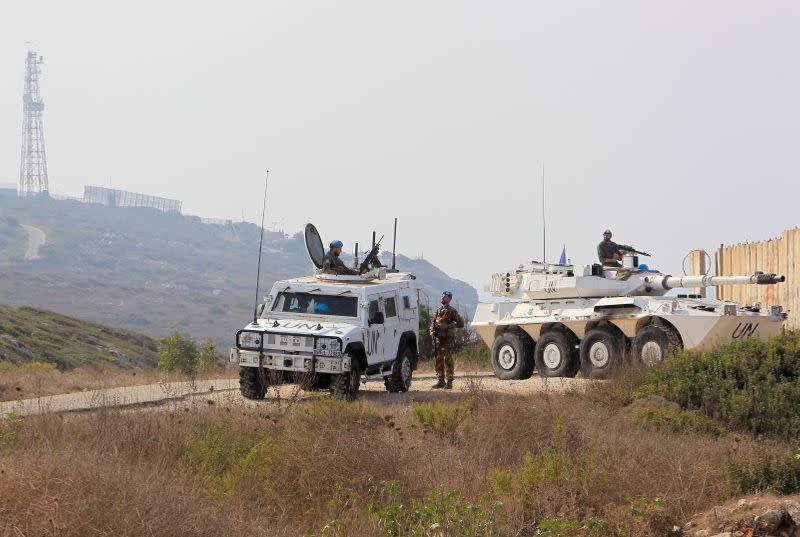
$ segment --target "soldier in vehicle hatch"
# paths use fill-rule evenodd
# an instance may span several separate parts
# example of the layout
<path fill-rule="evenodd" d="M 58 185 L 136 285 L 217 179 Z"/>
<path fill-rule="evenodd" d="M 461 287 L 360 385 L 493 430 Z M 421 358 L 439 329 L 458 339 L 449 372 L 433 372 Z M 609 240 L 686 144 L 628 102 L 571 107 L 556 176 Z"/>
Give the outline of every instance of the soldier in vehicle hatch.
<path fill-rule="evenodd" d="M 430 333 L 435 343 L 435 368 L 439 381 L 431 387 L 437 389 L 441 388 L 452 389 L 454 374 L 453 350 L 455 329 L 464 327 L 464 321 L 460 315 L 450 304 L 453 294 L 449 291 L 444 291 L 441 300 L 442 306 L 437 309 L 431 324 Z"/>
<path fill-rule="evenodd" d="M 331 242 L 329 251 L 324 255 L 323 260 L 322 272 L 326 274 L 345 275 L 358 275 L 360 271 L 347 267 L 340 258 L 343 246 L 343 242 L 336 240 Z"/>
<path fill-rule="evenodd" d="M 621 265 L 620 260 L 622 259 L 621 246 L 611 240 L 612 232 L 607 228 L 603 233 L 603 240 L 598 244 L 597 251 L 600 263 L 606 266 L 620 267 Z"/>

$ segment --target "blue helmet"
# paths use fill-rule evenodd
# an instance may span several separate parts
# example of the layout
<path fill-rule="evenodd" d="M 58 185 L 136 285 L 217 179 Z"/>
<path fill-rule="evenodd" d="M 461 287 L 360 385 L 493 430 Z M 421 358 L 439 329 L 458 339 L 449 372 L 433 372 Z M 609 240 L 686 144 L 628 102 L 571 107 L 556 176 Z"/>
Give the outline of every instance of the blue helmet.
<path fill-rule="evenodd" d="M 450 291 L 443 291 L 442 295 L 447 296 L 451 298 L 453 297 L 453 293 Z"/>
<path fill-rule="evenodd" d="M 341 248 L 343 247 L 343 243 L 341 241 L 337 240 L 330 242 L 330 247 L 333 248 Z"/>
<path fill-rule="evenodd" d="M 316 312 L 326 312 L 330 311 L 330 309 L 328 305 L 324 303 L 319 303 L 314 306 L 315 313 Z"/>

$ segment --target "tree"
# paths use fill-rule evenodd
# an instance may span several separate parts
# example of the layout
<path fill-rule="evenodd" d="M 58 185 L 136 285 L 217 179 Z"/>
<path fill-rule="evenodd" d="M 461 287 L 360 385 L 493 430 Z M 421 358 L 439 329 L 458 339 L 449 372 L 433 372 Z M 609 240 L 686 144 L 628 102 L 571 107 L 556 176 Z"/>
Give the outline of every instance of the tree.
<path fill-rule="evenodd" d="M 188 375 L 193 376 L 197 370 L 198 353 L 196 343 L 193 337 L 184 336 L 176 330 L 172 334 L 160 340 L 157 353 L 158 357 L 158 369 L 165 372 L 170 372 L 177 369 Z"/>

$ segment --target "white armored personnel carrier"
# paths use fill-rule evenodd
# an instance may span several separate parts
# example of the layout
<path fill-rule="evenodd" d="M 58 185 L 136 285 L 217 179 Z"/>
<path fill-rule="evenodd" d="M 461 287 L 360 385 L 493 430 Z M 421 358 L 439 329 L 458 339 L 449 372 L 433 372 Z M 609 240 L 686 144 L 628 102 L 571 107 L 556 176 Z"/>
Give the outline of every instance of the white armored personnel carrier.
<path fill-rule="evenodd" d="M 393 392 L 408 391 L 418 358 L 419 300 L 417 285 L 413 275 L 382 267 L 377 256 L 379 246 L 375 245 L 359 268 L 367 272 L 359 275 L 338 275 L 322 273 L 324 251 L 322 241 L 315 227 L 309 223 L 305 230 L 306 244 L 314 269 L 311 275 L 276 282 L 262 304 L 259 317 L 236 334 L 236 347 L 231 349 L 231 361 L 240 364 L 240 392 L 249 399 L 262 399 L 270 383 L 301 382 L 308 387 L 327 390 L 350 399 L 356 396 L 362 379 L 384 380 L 386 389 Z"/>
<path fill-rule="evenodd" d="M 779 305 L 763 309 L 758 303 L 748 306 L 692 295 L 663 296 L 671 289 L 740 284 L 774 284 L 785 281 L 783 276 L 759 273 L 749 276 L 669 276 L 639 265 L 637 256 L 625 255 L 621 267 L 594 265 L 562 265 L 533 262 L 512 272 L 495 274 L 486 290 L 498 298 L 497 302 L 478 304 L 472 325 L 490 349 L 495 376 L 502 379 L 523 379 L 531 376 L 535 368 L 544 377 L 575 376 L 579 369 L 585 377 L 606 378 L 630 360 L 631 364 L 656 365 L 673 349 L 702 350 L 719 343 L 754 336 L 767 338 L 779 332 L 787 316 Z"/>

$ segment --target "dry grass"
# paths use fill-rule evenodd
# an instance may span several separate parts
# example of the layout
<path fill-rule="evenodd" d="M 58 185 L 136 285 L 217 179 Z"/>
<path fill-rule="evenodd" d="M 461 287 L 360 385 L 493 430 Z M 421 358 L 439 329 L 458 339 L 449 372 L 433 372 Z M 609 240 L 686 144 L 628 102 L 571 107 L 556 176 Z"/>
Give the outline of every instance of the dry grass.
<path fill-rule="evenodd" d="M 81 367 L 65 371 L 44 367 L 32 367 L 22 366 L 11 368 L 0 368 L 0 401 L 14 400 L 99 389 L 150 384 L 156 383 L 163 379 L 168 382 L 176 382 L 192 380 L 184 375 L 177 373 L 165 373 L 152 369 L 131 370 L 129 369 Z M 196 379 L 234 377 L 239 374 L 234 370 L 219 370 L 203 375 L 197 375 Z"/>
<path fill-rule="evenodd" d="M 107 411 L 65 418 L 54 415 L 22 419 L 11 417 L 0 425 L 0 535 L 286 535 L 464 535 L 534 535 L 544 527 L 594 528 L 542 535 L 618 535 L 665 536 L 671 527 L 733 494 L 725 474 L 730 462 L 745 461 L 766 449 L 782 453 L 788 446 L 777 441 L 769 444 L 728 434 L 678 434 L 639 428 L 617 409 L 594 406 L 578 396 L 547 394 L 526 398 L 487 394 L 474 382 L 468 392 L 443 394 L 442 404 L 454 404 L 470 413 L 456 425 L 442 430 L 429 426 L 395 396 L 384 394 L 349 404 L 329 397 L 279 408 L 267 401 L 252 408 L 214 405 L 200 410 L 186 410 L 179 405 L 162 407 L 161 411 Z"/>

